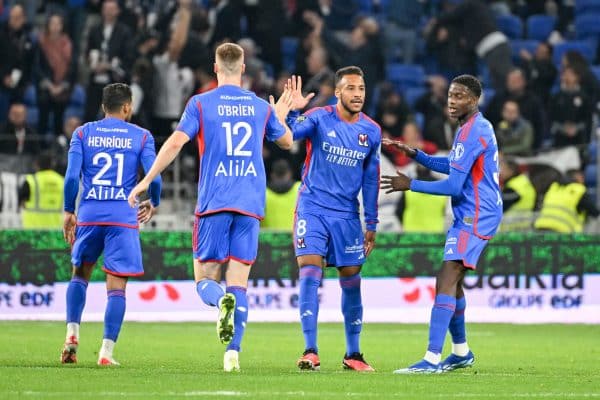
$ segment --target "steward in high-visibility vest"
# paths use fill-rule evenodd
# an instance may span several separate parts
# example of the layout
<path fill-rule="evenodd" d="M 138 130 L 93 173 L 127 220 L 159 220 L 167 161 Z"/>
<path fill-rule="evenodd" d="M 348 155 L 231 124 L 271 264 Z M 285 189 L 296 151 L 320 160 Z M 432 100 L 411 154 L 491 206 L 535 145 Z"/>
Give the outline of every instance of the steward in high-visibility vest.
<path fill-rule="evenodd" d="M 266 191 L 265 216 L 261 223 L 261 227 L 265 228 L 292 231 L 294 222 L 294 214 L 299 188 L 302 183 L 293 181 L 291 168 L 286 160 L 281 159 L 274 162 L 271 169 L 270 181 Z"/>
<path fill-rule="evenodd" d="M 536 229 L 547 230 L 563 233 L 567 233 L 582 232 L 585 219 L 585 213 L 580 213 L 577 209 L 579 203 L 586 191 L 586 187 L 582 184 L 574 182 L 565 185 L 555 182 L 550 187 L 545 195 L 539 217 L 536 220 L 534 226 Z"/>
<path fill-rule="evenodd" d="M 63 197 L 64 177 L 58 173 L 51 169 L 52 160 L 50 155 L 43 155 L 38 158 L 37 163 L 40 169 L 33 174 L 26 175 L 26 182 L 24 185 L 23 194 L 24 207 L 21 211 L 23 228 L 28 229 L 61 229 L 62 225 Z"/>
<path fill-rule="evenodd" d="M 536 191 L 528 176 L 524 174 L 519 174 L 508 179 L 505 183 L 503 193 L 504 213 L 501 225 L 501 231 L 519 231 L 531 229 L 533 220 L 533 211 L 535 207 L 536 199 Z"/>
<path fill-rule="evenodd" d="M 586 216 L 598 217 L 600 214 L 593 197 L 586 193 L 586 188 L 584 185 L 584 177 L 582 172 L 578 170 L 572 170 L 567 172 L 569 181 L 565 183 L 556 182 L 551 185 L 546 194 L 539 215 L 534 224 L 535 229 L 565 233 L 582 232 Z"/>
<path fill-rule="evenodd" d="M 419 192 L 405 191 L 404 208 L 402 219 L 403 232 L 444 233 L 445 223 L 445 213 L 448 202 L 448 197 L 444 196 L 433 196 Z"/>

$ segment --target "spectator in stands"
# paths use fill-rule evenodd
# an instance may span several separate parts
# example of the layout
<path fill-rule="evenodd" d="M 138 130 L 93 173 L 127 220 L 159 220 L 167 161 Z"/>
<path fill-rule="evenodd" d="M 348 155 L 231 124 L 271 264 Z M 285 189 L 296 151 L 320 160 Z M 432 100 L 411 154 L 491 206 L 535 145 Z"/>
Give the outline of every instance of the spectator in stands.
<path fill-rule="evenodd" d="M 486 115 L 490 121 L 496 127 L 501 120 L 504 103 L 508 100 L 513 100 L 518 103 L 521 115 L 526 119 L 531 122 L 534 130 L 534 142 L 533 149 L 537 150 L 541 148 L 542 144 L 546 138 L 546 132 L 545 115 L 543 105 L 539 97 L 527 88 L 527 83 L 525 75 L 521 69 L 515 68 L 507 76 L 505 88 L 494 96 L 490 102 L 486 110 Z"/>
<path fill-rule="evenodd" d="M 53 116 L 52 135 L 59 135 L 62 129 L 64 112 L 68 104 L 75 81 L 74 64 L 72 57 L 72 43 L 70 39 L 64 32 L 64 26 L 63 17 L 58 14 L 52 14 L 47 18 L 44 31 L 39 34 L 38 40 L 39 44 L 36 54 L 34 68 L 34 74 L 37 92 L 37 102 L 39 110 L 38 131 L 42 136 L 48 132 L 50 112 Z"/>
<path fill-rule="evenodd" d="M 242 38 L 237 43 L 244 51 L 244 64 L 246 65 L 242 83 L 244 87 L 255 92 L 260 97 L 266 97 L 273 83 L 272 78 L 267 75 L 265 63 L 258 56 L 260 50 L 252 38 Z"/>
<path fill-rule="evenodd" d="M 186 44 L 191 18 L 192 0 L 180 0 L 178 9 L 174 17 L 174 25 L 165 48 L 152 58 L 155 71 L 154 78 L 154 91 L 155 95 L 154 108 L 153 133 L 159 144 L 174 131 L 175 126 L 194 87 L 194 76 L 192 70 L 187 67 L 181 68 L 178 64 L 182 51 Z"/>
<path fill-rule="evenodd" d="M 416 123 L 412 122 L 408 122 L 403 126 L 402 135 L 399 141 L 415 149 L 418 149 L 428 154 L 433 154 L 437 152 L 437 147 L 434 143 L 424 140 L 423 139 Z M 392 161 L 396 167 L 401 167 L 406 166 L 414 160 L 407 156 L 405 152 L 398 150 L 397 145 L 382 145 L 382 153 Z M 391 136 L 382 128 L 382 136 L 386 138 L 395 138 Z"/>
<path fill-rule="evenodd" d="M 244 7 L 247 20 L 247 25 L 248 35 L 254 39 L 260 46 L 262 50 L 261 55 L 265 62 L 272 65 L 275 77 L 281 72 L 282 66 L 282 56 L 280 40 L 285 36 L 285 31 L 288 25 L 286 22 L 286 15 L 284 7 L 284 2 L 280 1 L 264 0 L 256 0 L 252 1 L 246 1 Z"/>
<path fill-rule="evenodd" d="M 561 65 L 562 71 L 567 67 L 571 67 L 579 78 L 580 87 L 586 95 L 593 107 L 593 112 L 598 113 L 600 110 L 599 101 L 600 103 L 600 83 L 593 72 L 592 72 L 586 59 L 577 51 L 567 51 L 563 56 L 561 60 Z"/>
<path fill-rule="evenodd" d="M 241 36 L 241 11 L 236 1 L 222 0 L 210 0 L 210 5 L 208 9 L 208 19 L 210 23 L 208 34 L 209 39 L 208 42 L 212 47 L 225 41 L 236 42 Z M 190 0 L 180 0 L 180 8 L 185 2 L 189 7 Z"/>
<path fill-rule="evenodd" d="M 415 233 L 443 233 L 445 230 L 446 212 L 449 200 L 447 196 L 433 196 L 408 190 L 404 192 L 398 203 L 396 210 L 396 214 L 402 224 L 402 230 L 406 233 L 410 232 Z M 427 181 L 432 181 L 436 180 L 429 169 L 417 163 L 416 171 L 417 175 L 416 179 Z"/>
<path fill-rule="evenodd" d="M 376 119 L 381 124 L 382 132 L 390 137 L 397 138 L 401 136 L 404 125 L 411 117 L 411 111 L 408 105 L 400 95 L 396 91 L 393 85 L 387 83 L 380 86 L 380 91 L 379 102 L 376 109 Z"/>
<path fill-rule="evenodd" d="M 534 138 L 533 128 L 530 122 L 523 118 L 520 114 L 519 104 L 513 100 L 507 100 L 504 104 L 502 112 L 502 118 L 495 128 L 495 132 L 499 148 L 504 154 L 509 155 L 526 156 L 531 155 Z"/>
<path fill-rule="evenodd" d="M 60 229 L 63 221 L 62 211 L 63 207 L 63 197 L 64 177 L 53 170 L 53 159 L 51 154 L 47 153 L 42 153 L 36 159 L 34 163 L 35 173 L 26 175 L 26 180 L 20 188 L 18 196 L 19 202 L 23 208 L 21 212 L 22 218 L 22 225 L 24 229 Z"/>
<path fill-rule="evenodd" d="M 0 93 L 11 102 L 22 101 L 25 89 L 31 81 L 31 67 L 33 63 L 33 56 L 35 47 L 33 37 L 29 25 L 28 26 L 23 6 L 16 4 L 10 8 L 8 20 L 2 27 L 0 31 Z M 4 120 L 6 115 L 6 109 L 0 112 L 0 120 Z"/>
<path fill-rule="evenodd" d="M 15 103 L 10 106 L 8 114 L 8 120 L 0 129 L 0 152 L 12 155 L 20 155 L 24 154 L 33 155 L 37 155 L 40 150 L 40 139 L 34 128 L 27 123 L 27 110 L 24 104 L 20 103 Z"/>
<path fill-rule="evenodd" d="M 215 75 L 213 71 L 213 64 L 207 61 L 203 63 L 194 70 L 194 73 L 197 86 L 195 94 L 200 94 L 216 88 L 218 84 Z M 287 77 L 286 80 L 287 83 Z"/>
<path fill-rule="evenodd" d="M 288 160 L 284 159 L 278 159 L 272 165 L 266 194 L 265 217 L 261 223 L 262 228 L 276 229 L 278 230 L 291 231 L 293 226 L 294 214 L 299 187 L 301 182 L 294 180 L 292 171 Z"/>
<path fill-rule="evenodd" d="M 384 26 L 386 54 L 387 63 L 401 59 L 404 64 L 411 64 L 414 62 L 417 43 L 417 36 L 424 10 L 424 1 L 404 0 L 389 0 L 384 11 L 385 19 Z"/>
<path fill-rule="evenodd" d="M 333 31 L 349 31 L 353 29 L 353 22 L 358 13 L 358 0 L 319 0 L 320 14 L 324 18 L 326 26 Z"/>
<path fill-rule="evenodd" d="M 596 218 L 600 213 L 592 196 L 586 192 L 586 188 L 583 183 L 584 181 L 584 176 L 582 172 L 578 170 L 567 171 L 567 175 L 562 182 L 554 182 L 545 194 L 539 215 L 533 226 L 538 230 L 565 233 L 571 233 L 582 232 L 586 217 L 590 216 Z"/>
<path fill-rule="evenodd" d="M 87 58 L 90 70 L 86 95 L 86 101 L 84 117 L 85 121 L 95 120 L 98 116 L 103 87 L 107 84 L 128 81 L 128 73 L 132 64 L 135 53 L 132 33 L 128 27 L 117 20 L 120 12 L 118 0 L 105 0 L 102 4 L 102 19 L 101 23 L 91 28 L 88 38 L 87 49 Z"/>
<path fill-rule="evenodd" d="M 552 60 L 552 47 L 547 43 L 540 43 L 536 49 L 534 55 L 523 49 L 520 53 L 521 66 L 523 69 L 527 78 L 529 90 L 538 95 L 545 106 L 547 106 L 549 101 L 551 90 L 554 84 L 557 74 L 557 70 Z"/>
<path fill-rule="evenodd" d="M 572 67 L 565 67 L 561 74 L 561 84 L 560 91 L 551 97 L 549 108 L 551 131 L 554 147 L 563 147 L 571 145 L 584 145 L 589 143 L 591 134 L 592 112 L 592 105 L 590 100 L 581 88 L 580 78 Z"/>
<path fill-rule="evenodd" d="M 503 182 L 502 197 L 504 214 L 501 226 L 501 230 L 506 231 L 514 231 L 531 230 L 533 221 L 533 213 L 536 203 L 536 191 L 529 178 L 526 174 L 520 172 L 519 167 L 515 160 L 505 157 L 501 157 L 500 164 L 500 181 Z"/>
<path fill-rule="evenodd" d="M 325 26 L 323 19 L 316 14 L 308 11 L 304 13 L 304 19 L 313 29 L 314 35 L 322 40 L 331 62 L 336 68 L 348 65 L 360 65 L 364 73 L 366 92 L 365 107 L 367 107 L 372 98 L 372 94 L 377 82 L 377 77 L 384 77 L 384 67 L 383 50 L 379 26 L 376 20 L 371 17 L 362 17 L 358 18 L 350 34 L 350 44 L 346 45 L 343 41 L 339 40 L 334 33 Z"/>
<path fill-rule="evenodd" d="M 427 77 L 428 91 L 416 101 L 414 108 L 416 112 L 423 114 L 424 119 L 423 138 L 428 141 L 432 142 L 441 150 L 450 150 L 454 139 L 454 132 L 457 126 L 457 122 L 448 118 L 447 105 L 447 101 L 448 81 L 443 76 L 437 75 Z"/>
<path fill-rule="evenodd" d="M 321 76 L 318 89 L 315 96 L 309 104 L 309 108 L 318 107 L 322 107 L 328 105 L 335 105 L 337 102 L 337 98 L 335 95 L 335 75 L 332 71 L 329 74 Z"/>
<path fill-rule="evenodd" d="M 82 120 L 77 116 L 74 115 L 66 117 L 63 125 L 62 134 L 58 136 L 53 144 L 53 150 L 54 158 L 56 161 L 56 169 L 63 177 L 66 171 L 68 156 L 68 152 L 72 135 L 77 127 L 82 126 Z"/>
<path fill-rule="evenodd" d="M 494 89 L 499 90 L 503 87 L 507 75 L 513 67 L 512 63 L 510 46 L 507 37 L 498 30 L 494 17 L 485 2 L 478 0 L 446 0 L 450 7 L 448 11 L 434 18 L 429 22 L 434 26 L 433 30 L 436 34 L 436 41 L 445 42 L 449 37 L 449 29 L 458 32 L 460 42 L 464 42 L 467 49 L 476 53 L 478 57 L 486 62 L 490 72 Z"/>
<path fill-rule="evenodd" d="M 328 64 L 328 55 L 326 50 L 321 46 L 314 46 L 309 53 L 306 62 L 308 78 L 302 89 L 307 93 L 313 92 L 317 93 L 321 85 L 324 77 L 330 76 L 333 72 Z"/>

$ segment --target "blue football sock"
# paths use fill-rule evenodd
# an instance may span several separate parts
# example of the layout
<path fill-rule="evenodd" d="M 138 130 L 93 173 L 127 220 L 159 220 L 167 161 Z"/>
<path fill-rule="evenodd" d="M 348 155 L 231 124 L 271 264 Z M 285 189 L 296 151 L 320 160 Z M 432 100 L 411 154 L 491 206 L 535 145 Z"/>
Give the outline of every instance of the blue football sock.
<path fill-rule="evenodd" d="M 66 296 L 66 323 L 80 323 L 83 310 L 85 305 L 88 282 L 82 278 L 75 276 L 71 279 L 68 285 Z"/>
<path fill-rule="evenodd" d="M 217 306 L 219 301 L 225 293 L 219 283 L 213 280 L 209 279 L 205 279 L 198 282 L 196 286 L 196 290 L 198 294 L 204 303 L 210 306 Z"/>
<path fill-rule="evenodd" d="M 456 344 L 466 343 L 466 338 L 465 319 L 464 314 L 466 306 L 466 302 L 465 297 L 461 298 L 456 300 L 456 306 L 455 311 L 450 321 L 449 330 L 452 336 L 452 342 Z"/>
<path fill-rule="evenodd" d="M 121 328 L 124 317 L 126 305 L 125 291 L 120 289 L 108 290 L 108 299 L 106 307 L 104 322 L 104 339 L 109 339 L 116 342 Z"/>
<path fill-rule="evenodd" d="M 236 304 L 234 315 L 234 334 L 232 340 L 227 346 L 227 350 L 233 350 L 240 351 L 241 343 L 244 333 L 248 317 L 248 312 L 247 289 L 239 286 L 228 286 L 226 289 L 227 293 L 231 293 L 235 296 Z"/>
<path fill-rule="evenodd" d="M 359 342 L 362 325 L 363 309 L 361 297 L 361 288 L 360 290 L 361 278 L 360 273 L 347 277 L 340 277 L 340 284 L 342 291 L 342 296 L 341 305 L 344 318 L 346 341 L 346 347 L 347 355 L 360 352 Z"/>
<path fill-rule="evenodd" d="M 313 349 L 318 352 L 317 341 L 317 321 L 319 308 L 318 295 L 318 289 L 320 285 L 323 272 L 319 266 L 309 265 L 301 268 L 299 274 L 299 309 L 302 328 L 305 340 L 305 349 Z"/>
<path fill-rule="evenodd" d="M 455 297 L 443 294 L 438 294 L 435 298 L 435 302 L 431 314 L 428 351 L 437 354 L 441 354 L 443 347 L 445 338 L 451 319 L 454 314 L 456 305 L 456 299 Z"/>

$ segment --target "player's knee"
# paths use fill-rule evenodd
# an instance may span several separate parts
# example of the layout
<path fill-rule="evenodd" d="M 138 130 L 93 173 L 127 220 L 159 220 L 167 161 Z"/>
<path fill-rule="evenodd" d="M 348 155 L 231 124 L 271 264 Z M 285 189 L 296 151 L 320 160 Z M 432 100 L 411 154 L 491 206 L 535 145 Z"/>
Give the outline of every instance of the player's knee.
<path fill-rule="evenodd" d="M 298 256 L 297 258 L 297 262 L 300 269 L 301 268 L 307 266 L 313 266 L 322 267 L 323 260 L 321 256 L 315 255 L 306 255 L 302 256 Z"/>

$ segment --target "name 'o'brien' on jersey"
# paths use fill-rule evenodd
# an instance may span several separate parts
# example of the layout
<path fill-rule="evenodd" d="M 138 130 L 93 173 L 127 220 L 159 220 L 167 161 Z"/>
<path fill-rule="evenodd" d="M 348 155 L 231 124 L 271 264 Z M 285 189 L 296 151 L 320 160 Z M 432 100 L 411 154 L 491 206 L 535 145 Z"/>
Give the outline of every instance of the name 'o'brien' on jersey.
<path fill-rule="evenodd" d="M 294 140 L 305 138 L 307 145 L 307 154 L 302 173 L 302 185 L 299 191 L 297 211 L 348 218 L 355 218 L 359 212 L 358 194 L 362 190 L 366 224 L 369 230 L 375 230 L 378 219 L 377 201 L 379 192 L 379 177 L 381 130 L 378 124 L 361 111 L 356 122 L 348 122 L 341 119 L 333 105 L 310 110 L 302 115 L 295 113 L 289 115 L 287 121 L 294 135 Z"/>
<path fill-rule="evenodd" d="M 231 211 L 261 219 L 264 215 L 266 184 L 266 177 L 262 155 L 263 139 L 275 141 L 285 134 L 285 128 L 277 119 L 274 111 L 268 103 L 251 92 L 232 85 L 223 85 L 211 91 L 192 97 L 187 104 L 177 128 L 192 139 L 196 138 L 200 157 L 198 191 L 196 214 L 200 216 L 223 211 Z"/>
<path fill-rule="evenodd" d="M 69 152 L 81 155 L 82 159 L 81 176 L 83 187 L 78 214 L 78 223 L 82 225 L 107 224 L 134 227 L 138 226 L 136 209 L 131 208 L 127 202 L 127 196 L 137 182 L 137 174 L 142 158 L 152 162 L 155 156 L 154 139 L 148 131 L 138 126 L 112 117 L 108 117 L 101 120 L 88 123 L 76 129 L 72 137 Z"/>

